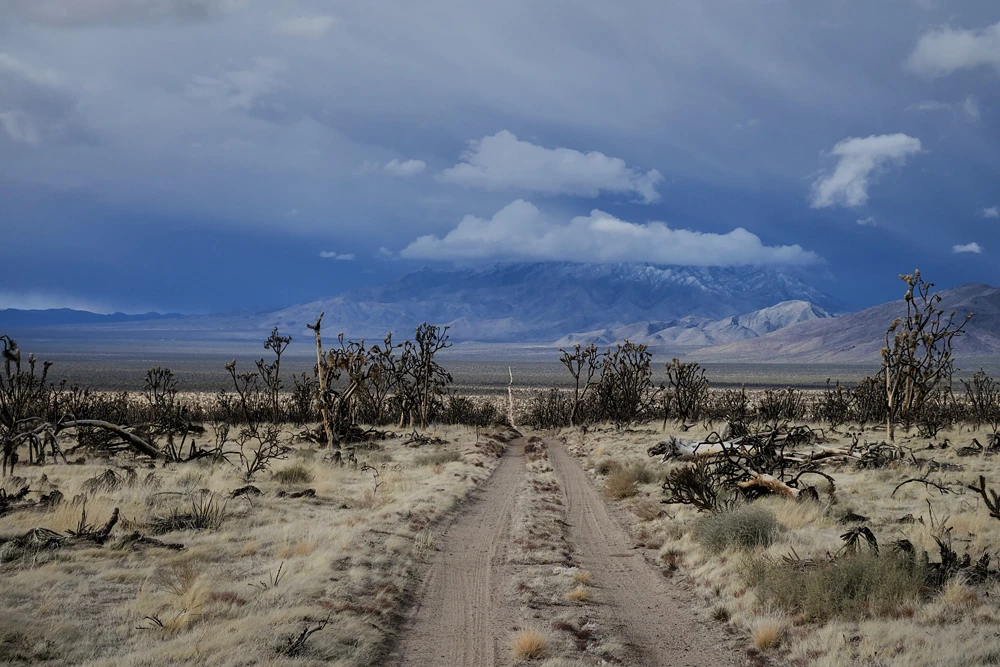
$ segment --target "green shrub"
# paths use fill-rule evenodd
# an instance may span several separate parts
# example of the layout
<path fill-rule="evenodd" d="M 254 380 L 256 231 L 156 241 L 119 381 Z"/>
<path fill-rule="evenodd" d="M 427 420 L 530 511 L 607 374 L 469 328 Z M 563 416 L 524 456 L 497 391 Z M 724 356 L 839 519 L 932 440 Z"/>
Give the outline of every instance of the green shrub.
<path fill-rule="evenodd" d="M 440 450 L 417 456 L 414 463 L 419 466 L 425 466 L 442 465 L 451 462 L 458 461 L 462 458 L 460 452 L 453 450 Z"/>
<path fill-rule="evenodd" d="M 762 602 L 773 604 L 787 611 L 802 614 L 809 620 L 826 621 L 834 618 L 855 619 L 894 615 L 901 607 L 918 599 L 925 580 L 927 567 L 925 560 L 912 558 L 905 554 L 884 554 L 877 557 L 873 552 L 863 551 L 853 554 L 846 554 L 830 562 L 814 563 L 780 560 L 763 557 L 750 559 L 744 569 L 744 582 L 755 587 Z"/>
<path fill-rule="evenodd" d="M 302 485 L 310 483 L 313 478 L 311 471 L 301 464 L 294 464 L 278 471 L 273 474 L 273 479 L 283 485 Z"/>
<path fill-rule="evenodd" d="M 693 535 L 696 541 L 712 553 L 719 553 L 729 548 L 750 549 L 769 546 L 773 543 L 778 533 L 779 525 L 772 511 L 753 505 L 745 505 L 733 510 L 710 515 L 702 518 L 695 524 Z"/>

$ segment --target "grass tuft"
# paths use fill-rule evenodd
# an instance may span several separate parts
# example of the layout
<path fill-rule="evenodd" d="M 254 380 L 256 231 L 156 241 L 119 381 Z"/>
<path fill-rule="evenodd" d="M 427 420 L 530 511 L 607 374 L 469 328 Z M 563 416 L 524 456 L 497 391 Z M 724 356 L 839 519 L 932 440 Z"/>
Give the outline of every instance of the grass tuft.
<path fill-rule="evenodd" d="M 441 450 L 417 456 L 414 461 L 417 466 L 431 466 L 440 465 L 461 460 L 461 456 L 460 452 L 453 450 Z"/>
<path fill-rule="evenodd" d="M 778 623 L 774 621 L 759 621 L 752 630 L 751 636 L 754 646 L 761 651 L 768 651 L 775 648 L 780 644 L 783 633 L 783 627 Z"/>
<path fill-rule="evenodd" d="M 540 633 L 531 629 L 527 629 L 519 632 L 514 636 L 512 644 L 512 653 L 515 660 L 535 660 L 544 658 L 548 651 L 548 644 L 546 638 Z"/>
<path fill-rule="evenodd" d="M 309 484 L 313 479 L 313 474 L 308 468 L 301 464 L 293 464 L 282 469 L 276 472 L 272 475 L 273 480 L 282 485 L 302 485 Z"/>
<path fill-rule="evenodd" d="M 567 599 L 574 602 L 587 602 L 590 598 L 590 594 L 588 589 L 581 585 L 579 585 L 565 595 Z"/>

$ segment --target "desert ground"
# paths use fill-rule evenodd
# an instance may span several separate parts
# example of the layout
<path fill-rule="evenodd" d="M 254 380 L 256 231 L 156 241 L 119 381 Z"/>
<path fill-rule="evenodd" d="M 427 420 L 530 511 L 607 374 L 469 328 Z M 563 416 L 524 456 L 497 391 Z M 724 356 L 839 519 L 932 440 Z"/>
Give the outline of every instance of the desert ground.
<path fill-rule="evenodd" d="M 1000 502 L 996 493 L 1000 391 L 981 373 L 979 395 L 957 393 L 897 425 L 893 443 L 873 415 L 880 410 L 878 385 L 738 390 L 693 381 L 670 392 L 643 380 L 632 398 L 628 386 L 602 384 L 575 408 L 571 390 L 522 387 L 463 396 L 452 391 L 414 396 L 394 426 L 400 403 L 363 401 L 349 388 L 279 394 L 266 364 L 242 375 L 232 361 L 233 392 L 181 392 L 164 369 L 150 369 L 145 392 L 90 391 L 39 384 L 25 371 L 9 374 L 5 401 L 25 387 L 37 392 L 34 410 L 63 416 L 17 422 L 14 468 L 0 480 L 0 663 L 14 665 L 537 665 L 791 665 L 979 665 L 1000 663 L 1000 577 L 994 561 L 1000 539 Z M 89 411 L 129 426 L 115 430 L 75 419 Z M 371 399 L 386 377 L 357 366 Z M 338 446 L 330 445 L 328 404 L 337 406 Z M 644 377 L 642 356 L 619 377 Z M 422 399 L 430 419 L 424 427 L 413 423 Z M 384 417 L 374 426 L 352 417 L 366 411 Z"/>

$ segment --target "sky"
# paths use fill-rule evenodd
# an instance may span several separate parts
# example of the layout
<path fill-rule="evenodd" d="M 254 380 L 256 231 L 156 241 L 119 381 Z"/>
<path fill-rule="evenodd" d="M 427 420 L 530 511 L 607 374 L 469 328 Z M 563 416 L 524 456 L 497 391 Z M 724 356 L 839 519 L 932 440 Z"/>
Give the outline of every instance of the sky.
<path fill-rule="evenodd" d="M 622 0 L 618 2 L 510 0 L 500 3 L 447 0 L 0 0 L 0 308 L 76 307 L 102 312 L 214 312 L 285 307 L 400 276 L 421 267 L 504 261 L 646 262 L 707 266 L 758 264 L 787 269 L 856 309 L 902 296 L 898 274 L 918 268 L 941 288 L 975 281 L 1000 285 L 1000 7 L 994 0 Z"/>

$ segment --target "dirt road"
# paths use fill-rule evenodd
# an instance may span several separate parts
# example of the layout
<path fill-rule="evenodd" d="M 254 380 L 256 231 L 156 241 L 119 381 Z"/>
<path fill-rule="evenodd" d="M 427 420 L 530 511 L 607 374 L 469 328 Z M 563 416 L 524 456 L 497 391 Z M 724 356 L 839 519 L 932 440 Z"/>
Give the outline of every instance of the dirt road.
<path fill-rule="evenodd" d="M 597 609 L 604 624 L 625 640 L 632 650 L 635 664 L 647 667 L 676 667 L 689 666 L 719 667 L 738 664 L 733 652 L 725 648 L 731 641 L 718 626 L 697 617 L 692 596 L 667 579 L 650 565 L 623 528 L 624 520 L 616 520 L 590 479 L 560 441 L 550 439 L 546 441 L 551 463 L 562 482 L 567 506 L 570 538 L 576 549 L 576 558 L 584 569 L 589 570 L 605 607 Z"/>
<path fill-rule="evenodd" d="M 523 440 L 515 440 L 508 447 L 500 464 L 458 517 L 437 541 L 439 549 L 422 590 L 418 592 L 418 602 L 405 628 L 391 664 L 401 667 L 460 666 L 490 666 L 505 663 L 509 651 L 498 650 L 498 642 L 507 640 L 510 629 L 518 617 L 517 609 L 506 599 L 502 589 L 505 554 L 518 485 L 524 470 Z"/>
<path fill-rule="evenodd" d="M 525 472 L 523 439 L 511 442 L 498 468 L 438 540 L 439 549 L 389 664 L 399 667 L 486 667 L 511 664 L 509 644 L 511 632 L 521 618 L 519 606 L 503 592 L 508 572 L 506 555 L 517 491 Z M 723 667 L 738 663 L 720 626 L 696 618 L 693 598 L 655 570 L 633 546 L 631 540 L 578 463 L 558 440 L 547 440 L 549 460 L 562 484 L 572 547 L 581 566 L 590 572 L 597 595 L 590 612 L 606 635 L 616 636 L 629 647 L 628 664 L 646 667 L 662 666 Z"/>

